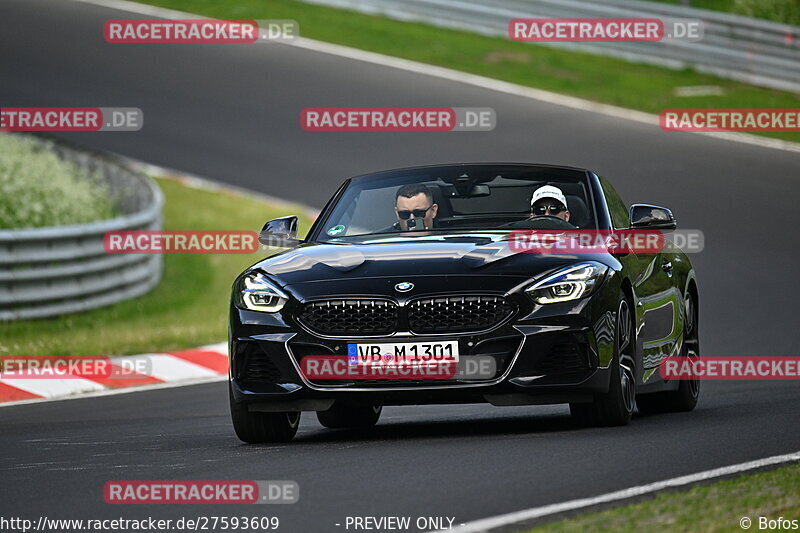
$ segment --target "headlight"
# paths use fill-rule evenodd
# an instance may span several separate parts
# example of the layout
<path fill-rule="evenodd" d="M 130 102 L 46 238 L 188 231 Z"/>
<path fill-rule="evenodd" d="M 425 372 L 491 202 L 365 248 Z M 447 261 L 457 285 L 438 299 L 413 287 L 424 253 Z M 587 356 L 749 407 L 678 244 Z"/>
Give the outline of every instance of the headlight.
<path fill-rule="evenodd" d="M 602 281 L 609 267 L 600 263 L 591 261 L 569 266 L 561 269 L 528 287 L 524 290 L 537 304 L 547 304 L 575 300 L 589 295 Z"/>
<path fill-rule="evenodd" d="M 272 313 L 280 311 L 288 300 L 288 296 L 259 272 L 253 272 L 242 278 L 237 289 L 237 306 L 251 310 Z"/>

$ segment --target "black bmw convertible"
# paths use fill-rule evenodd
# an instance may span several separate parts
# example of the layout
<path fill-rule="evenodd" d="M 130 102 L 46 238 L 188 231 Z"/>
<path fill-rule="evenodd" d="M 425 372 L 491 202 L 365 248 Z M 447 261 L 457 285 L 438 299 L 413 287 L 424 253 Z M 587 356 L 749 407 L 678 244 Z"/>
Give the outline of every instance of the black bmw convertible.
<path fill-rule="evenodd" d="M 697 280 L 689 258 L 668 240 L 677 223 L 669 209 L 646 204 L 626 205 L 607 180 L 586 169 L 544 165 L 480 163 L 407 168 L 348 178 L 326 205 L 304 239 L 297 239 L 297 217 L 286 217 L 267 222 L 260 235 L 261 242 L 289 248 L 256 263 L 234 280 L 230 310 L 230 406 L 236 435 L 245 442 L 289 441 L 295 436 L 302 411 L 315 411 L 320 422 L 329 428 L 368 427 L 377 423 L 383 406 L 488 402 L 496 406 L 565 403 L 579 425 L 626 425 L 636 407 L 642 413 L 693 410 L 700 390 L 696 379 L 666 380 L 657 370 L 666 357 L 699 357 Z M 659 249 L 589 248 L 521 249 L 518 237 L 527 233 L 611 232 L 630 230 L 656 231 L 667 237 Z"/>

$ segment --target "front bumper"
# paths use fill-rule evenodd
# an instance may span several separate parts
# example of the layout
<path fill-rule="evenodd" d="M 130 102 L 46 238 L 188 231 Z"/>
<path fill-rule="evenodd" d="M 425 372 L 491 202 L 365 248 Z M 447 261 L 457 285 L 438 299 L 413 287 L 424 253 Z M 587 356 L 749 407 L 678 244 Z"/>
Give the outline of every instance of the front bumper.
<path fill-rule="evenodd" d="M 300 372 L 302 358 L 309 356 L 347 356 L 347 342 L 366 342 L 365 339 L 327 338 L 316 335 L 279 314 L 269 314 L 243 310 L 232 305 L 230 316 L 230 382 L 234 401 L 248 404 L 251 411 L 326 411 L 336 400 L 393 405 L 464 403 L 488 402 L 497 405 L 541 404 L 591 401 L 594 395 L 608 391 L 609 377 L 608 367 L 613 349 L 613 335 L 609 334 L 608 324 L 615 323 L 601 293 L 589 299 L 528 309 L 493 330 L 476 334 L 454 334 L 445 336 L 401 335 L 372 339 L 367 342 L 424 342 L 436 339 L 458 341 L 461 358 L 490 357 L 494 360 L 496 369 L 493 375 L 477 379 L 397 380 L 310 380 Z"/>

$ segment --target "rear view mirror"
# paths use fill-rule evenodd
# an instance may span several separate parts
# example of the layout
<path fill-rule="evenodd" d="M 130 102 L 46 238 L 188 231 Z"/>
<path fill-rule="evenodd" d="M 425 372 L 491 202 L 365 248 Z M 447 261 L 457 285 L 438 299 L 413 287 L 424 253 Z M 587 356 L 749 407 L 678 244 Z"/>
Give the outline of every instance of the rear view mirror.
<path fill-rule="evenodd" d="M 645 204 L 633 204 L 630 209 L 630 225 L 631 229 L 649 229 L 672 230 L 676 229 L 677 225 L 676 221 L 670 209 L 663 207 Z"/>
<path fill-rule="evenodd" d="M 488 196 L 491 194 L 489 186 L 484 184 L 474 184 L 471 188 L 468 194 L 469 198 L 476 197 L 481 197 Z"/>
<path fill-rule="evenodd" d="M 298 217 L 293 215 L 279 218 L 268 221 L 263 227 L 259 235 L 259 242 L 267 246 L 286 247 L 292 247 L 297 246 L 301 241 L 297 240 Z"/>
<path fill-rule="evenodd" d="M 446 188 L 448 197 L 461 199 L 490 196 L 491 195 L 490 186 L 483 184 L 473 184 L 469 187 L 461 186 L 447 186 Z"/>

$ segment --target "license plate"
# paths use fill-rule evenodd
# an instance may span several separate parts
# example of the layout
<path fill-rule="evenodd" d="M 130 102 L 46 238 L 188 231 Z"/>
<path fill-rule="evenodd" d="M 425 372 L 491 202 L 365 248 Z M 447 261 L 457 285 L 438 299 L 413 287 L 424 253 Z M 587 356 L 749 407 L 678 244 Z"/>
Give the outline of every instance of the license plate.
<path fill-rule="evenodd" d="M 456 363 L 459 359 L 458 341 L 441 341 L 443 342 L 385 343 L 348 343 L 348 365 L 379 366 L 407 366 Z"/>

